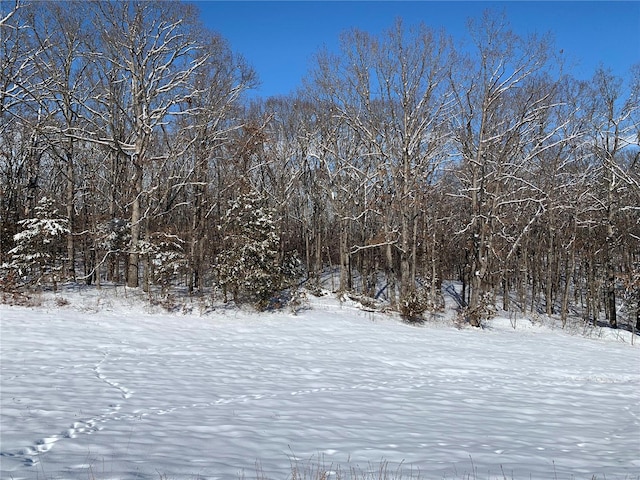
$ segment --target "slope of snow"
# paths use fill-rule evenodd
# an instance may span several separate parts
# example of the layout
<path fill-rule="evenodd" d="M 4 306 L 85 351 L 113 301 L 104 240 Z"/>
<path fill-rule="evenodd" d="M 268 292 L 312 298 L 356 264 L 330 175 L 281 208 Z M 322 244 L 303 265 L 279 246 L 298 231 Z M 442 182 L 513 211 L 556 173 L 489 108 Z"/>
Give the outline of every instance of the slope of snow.
<path fill-rule="evenodd" d="M 0 393 L 0 478 L 5 479 L 156 479 L 255 478 L 257 466 L 267 478 L 286 479 L 292 462 L 350 466 L 363 471 L 384 461 L 425 478 L 592 479 L 637 479 L 640 475 L 640 349 L 622 340 L 586 338 L 521 321 L 514 331 L 507 319 L 497 320 L 483 331 L 442 326 L 411 327 L 386 316 L 365 312 L 327 297 L 312 300 L 312 307 L 295 316 L 286 312 L 257 314 L 222 308 L 204 314 L 152 314 L 131 296 L 98 297 L 88 290 L 66 295 L 70 306 L 28 308 L 0 305 L 1 388 Z"/>

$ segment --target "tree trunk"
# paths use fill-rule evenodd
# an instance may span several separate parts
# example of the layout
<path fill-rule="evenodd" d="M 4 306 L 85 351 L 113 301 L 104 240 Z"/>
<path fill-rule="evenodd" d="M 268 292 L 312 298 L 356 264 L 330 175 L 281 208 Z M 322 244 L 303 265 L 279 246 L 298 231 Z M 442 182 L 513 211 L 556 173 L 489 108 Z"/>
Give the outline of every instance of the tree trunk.
<path fill-rule="evenodd" d="M 411 229 L 414 223 L 412 218 L 413 212 L 410 203 L 410 179 L 412 174 L 411 169 L 411 159 L 406 147 L 403 148 L 402 163 L 401 182 L 402 188 L 401 192 L 402 196 L 400 200 L 401 230 L 400 253 L 400 299 L 406 298 L 407 294 L 415 289 L 415 276 L 412 276 L 412 261 L 411 257 L 412 247 L 412 234 Z"/>
<path fill-rule="evenodd" d="M 568 306 L 571 280 L 575 267 L 575 248 L 572 247 L 571 252 L 568 258 L 565 263 L 565 281 L 562 299 L 561 314 L 561 320 L 564 327 L 567 321 L 568 311 Z"/>
<path fill-rule="evenodd" d="M 461 289 L 461 297 L 464 303 L 466 304 L 468 303 L 467 298 L 467 264 L 465 263 L 460 269 L 459 275 L 462 284 Z"/>
<path fill-rule="evenodd" d="M 470 284 L 469 315 L 470 324 L 475 327 L 479 327 L 481 324 L 481 318 L 479 310 L 480 308 L 480 301 L 481 281 L 479 273 L 472 265 L 471 279 Z"/>
<path fill-rule="evenodd" d="M 409 221 L 407 214 L 402 215 L 401 237 L 400 264 L 400 299 L 404 298 L 409 292 L 415 288 L 415 279 L 411 277 L 410 240 L 410 232 Z"/>
<path fill-rule="evenodd" d="M 393 245 L 389 242 L 385 247 L 386 258 L 387 266 L 387 286 L 390 305 L 393 309 L 397 305 L 396 290 L 396 276 L 394 267 L 393 250 Z"/>
<path fill-rule="evenodd" d="M 418 216 L 414 215 L 411 238 L 411 250 L 410 259 L 411 257 L 410 266 L 410 278 L 412 282 L 412 286 L 415 287 L 416 276 L 417 268 L 417 246 L 418 220 Z"/>
<path fill-rule="evenodd" d="M 436 232 L 434 227 L 431 240 L 431 251 L 430 260 L 431 268 L 430 291 L 430 298 L 433 306 L 437 305 L 438 300 L 442 294 L 442 272 L 439 271 L 438 254 L 436 242 Z M 426 237 L 425 242 L 426 244 Z"/>
<path fill-rule="evenodd" d="M 352 287 L 351 282 L 351 274 L 350 255 L 348 243 L 348 223 L 347 225 L 348 220 L 342 220 L 340 223 L 340 235 L 339 233 L 340 241 L 340 276 L 339 291 L 343 292 L 350 291 Z"/>
<path fill-rule="evenodd" d="M 550 227 L 548 233 L 549 237 L 547 251 L 547 259 L 545 289 L 545 313 L 549 316 L 553 314 L 553 289 L 554 277 L 553 273 L 555 260 L 555 233 L 553 227 Z"/>
<path fill-rule="evenodd" d="M 502 285 L 503 295 L 503 311 L 509 311 L 510 307 L 509 288 L 509 282 L 507 276 L 508 274 L 506 266 L 503 271 Z"/>
<path fill-rule="evenodd" d="M 486 273 L 488 264 L 486 239 L 484 238 L 483 227 L 479 224 L 473 235 L 473 247 L 470 278 L 470 283 L 469 318 L 471 325 L 477 327 L 481 326 L 482 312 L 482 298 L 485 286 L 483 280 Z M 476 219 L 476 223 L 480 223 L 480 219 Z"/>
<path fill-rule="evenodd" d="M 321 283 L 322 261 L 322 230 L 319 225 L 315 227 L 316 229 L 314 241 L 315 245 L 315 254 L 314 277 L 314 283 L 319 287 Z"/>
<path fill-rule="evenodd" d="M 142 165 L 138 162 L 134 162 L 134 198 L 132 202 L 131 227 L 131 236 L 130 249 L 128 257 L 129 261 L 127 279 L 127 286 L 131 288 L 139 287 L 139 263 L 138 244 L 140 239 L 141 227 L 141 199 L 143 187 L 142 181 L 143 177 L 143 172 Z"/>
<path fill-rule="evenodd" d="M 613 226 L 614 222 L 613 191 L 613 180 L 609 180 L 608 194 L 607 229 L 606 243 L 604 248 L 605 258 L 606 277 L 605 286 L 605 306 L 606 316 L 609 322 L 610 328 L 617 328 L 616 296 L 615 287 L 616 282 L 614 262 L 612 257 L 614 248 L 614 231 Z"/>
<path fill-rule="evenodd" d="M 69 232 L 67 235 L 67 259 L 68 257 L 67 272 L 69 277 L 72 281 L 76 281 L 75 264 L 75 243 L 74 239 L 75 221 L 74 208 L 75 186 L 75 175 L 72 154 L 67 154 L 67 160 L 66 209 Z"/>

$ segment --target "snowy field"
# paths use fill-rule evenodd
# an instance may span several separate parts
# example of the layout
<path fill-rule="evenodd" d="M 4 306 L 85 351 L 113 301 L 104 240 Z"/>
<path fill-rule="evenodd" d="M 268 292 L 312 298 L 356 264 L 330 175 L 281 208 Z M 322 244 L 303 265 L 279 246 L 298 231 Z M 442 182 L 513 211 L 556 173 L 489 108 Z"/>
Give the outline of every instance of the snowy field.
<path fill-rule="evenodd" d="M 58 308 L 50 298 L 35 308 L 0 306 L 1 388 L 0 478 L 4 479 L 226 479 L 262 477 L 276 479 L 291 478 L 291 462 L 303 470 L 321 462 L 328 470 L 367 472 L 386 462 L 394 475 L 401 469 L 403 478 L 452 479 L 640 479 L 640 347 L 630 345 L 631 333 L 593 332 L 591 338 L 519 319 L 515 330 L 508 319 L 496 319 L 483 330 L 454 328 L 449 321 L 421 327 L 407 326 L 388 316 L 369 313 L 329 297 L 311 298 L 311 307 L 295 316 L 288 312 L 256 314 L 221 308 L 200 315 L 197 305 L 190 314 L 153 312 L 131 293 L 98 297 L 93 289 L 62 294 L 69 304 Z"/>

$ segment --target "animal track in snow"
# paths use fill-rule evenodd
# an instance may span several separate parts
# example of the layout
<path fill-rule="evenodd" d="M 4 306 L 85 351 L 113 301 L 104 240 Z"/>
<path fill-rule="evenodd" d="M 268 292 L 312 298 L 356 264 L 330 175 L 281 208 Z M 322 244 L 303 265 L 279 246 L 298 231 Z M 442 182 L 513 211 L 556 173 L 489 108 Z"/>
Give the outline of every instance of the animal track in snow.
<path fill-rule="evenodd" d="M 102 430 L 104 427 L 100 425 L 110 420 L 115 420 L 132 416 L 114 417 L 122 407 L 120 403 L 110 403 L 105 412 L 85 420 L 79 420 L 74 422 L 67 428 L 58 434 L 51 435 L 41 438 L 34 442 L 32 446 L 21 448 L 14 452 L 1 452 L 0 456 L 10 457 L 11 458 L 22 457 L 22 463 L 26 466 L 34 466 L 39 464 L 39 456 L 50 451 L 58 441 L 65 439 L 72 439 L 84 434 L 90 434 Z M 107 377 L 101 369 L 102 365 L 106 362 L 110 355 L 108 351 L 104 351 L 102 359 L 92 368 L 92 370 L 96 378 L 102 382 L 117 390 L 124 400 L 129 399 L 132 395 L 132 391 Z"/>
<path fill-rule="evenodd" d="M 132 393 L 129 389 L 112 380 L 102 373 L 101 368 L 102 364 L 106 361 L 109 355 L 109 352 L 104 352 L 102 360 L 93 368 L 93 370 L 97 378 L 108 385 L 116 389 L 120 392 L 123 399 L 127 399 L 131 397 Z"/>

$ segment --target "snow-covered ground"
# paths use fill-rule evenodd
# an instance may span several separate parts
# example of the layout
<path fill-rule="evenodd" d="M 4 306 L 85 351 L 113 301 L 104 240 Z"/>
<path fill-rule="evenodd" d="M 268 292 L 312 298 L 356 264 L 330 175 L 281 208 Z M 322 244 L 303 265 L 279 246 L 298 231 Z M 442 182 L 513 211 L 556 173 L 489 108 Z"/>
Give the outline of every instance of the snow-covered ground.
<path fill-rule="evenodd" d="M 388 461 L 390 471 L 432 479 L 592 479 L 636 479 L 640 477 L 640 347 L 630 345 L 630 333 L 589 338 L 519 319 L 514 330 L 509 319 L 496 319 L 483 330 L 454 328 L 449 322 L 419 327 L 405 325 L 386 315 L 369 313 L 329 297 L 311 298 L 311 308 L 294 315 L 288 312 L 256 314 L 220 307 L 201 316 L 197 304 L 189 315 L 152 312 L 134 295 L 84 290 L 61 294 L 70 304 L 58 308 L 49 300 L 36 309 L 0 305 L 1 389 L 0 478 L 5 479 L 174 479 L 255 478 L 257 468 L 266 478 L 289 479 L 291 461 L 302 467 L 319 464 L 364 472 Z"/>

